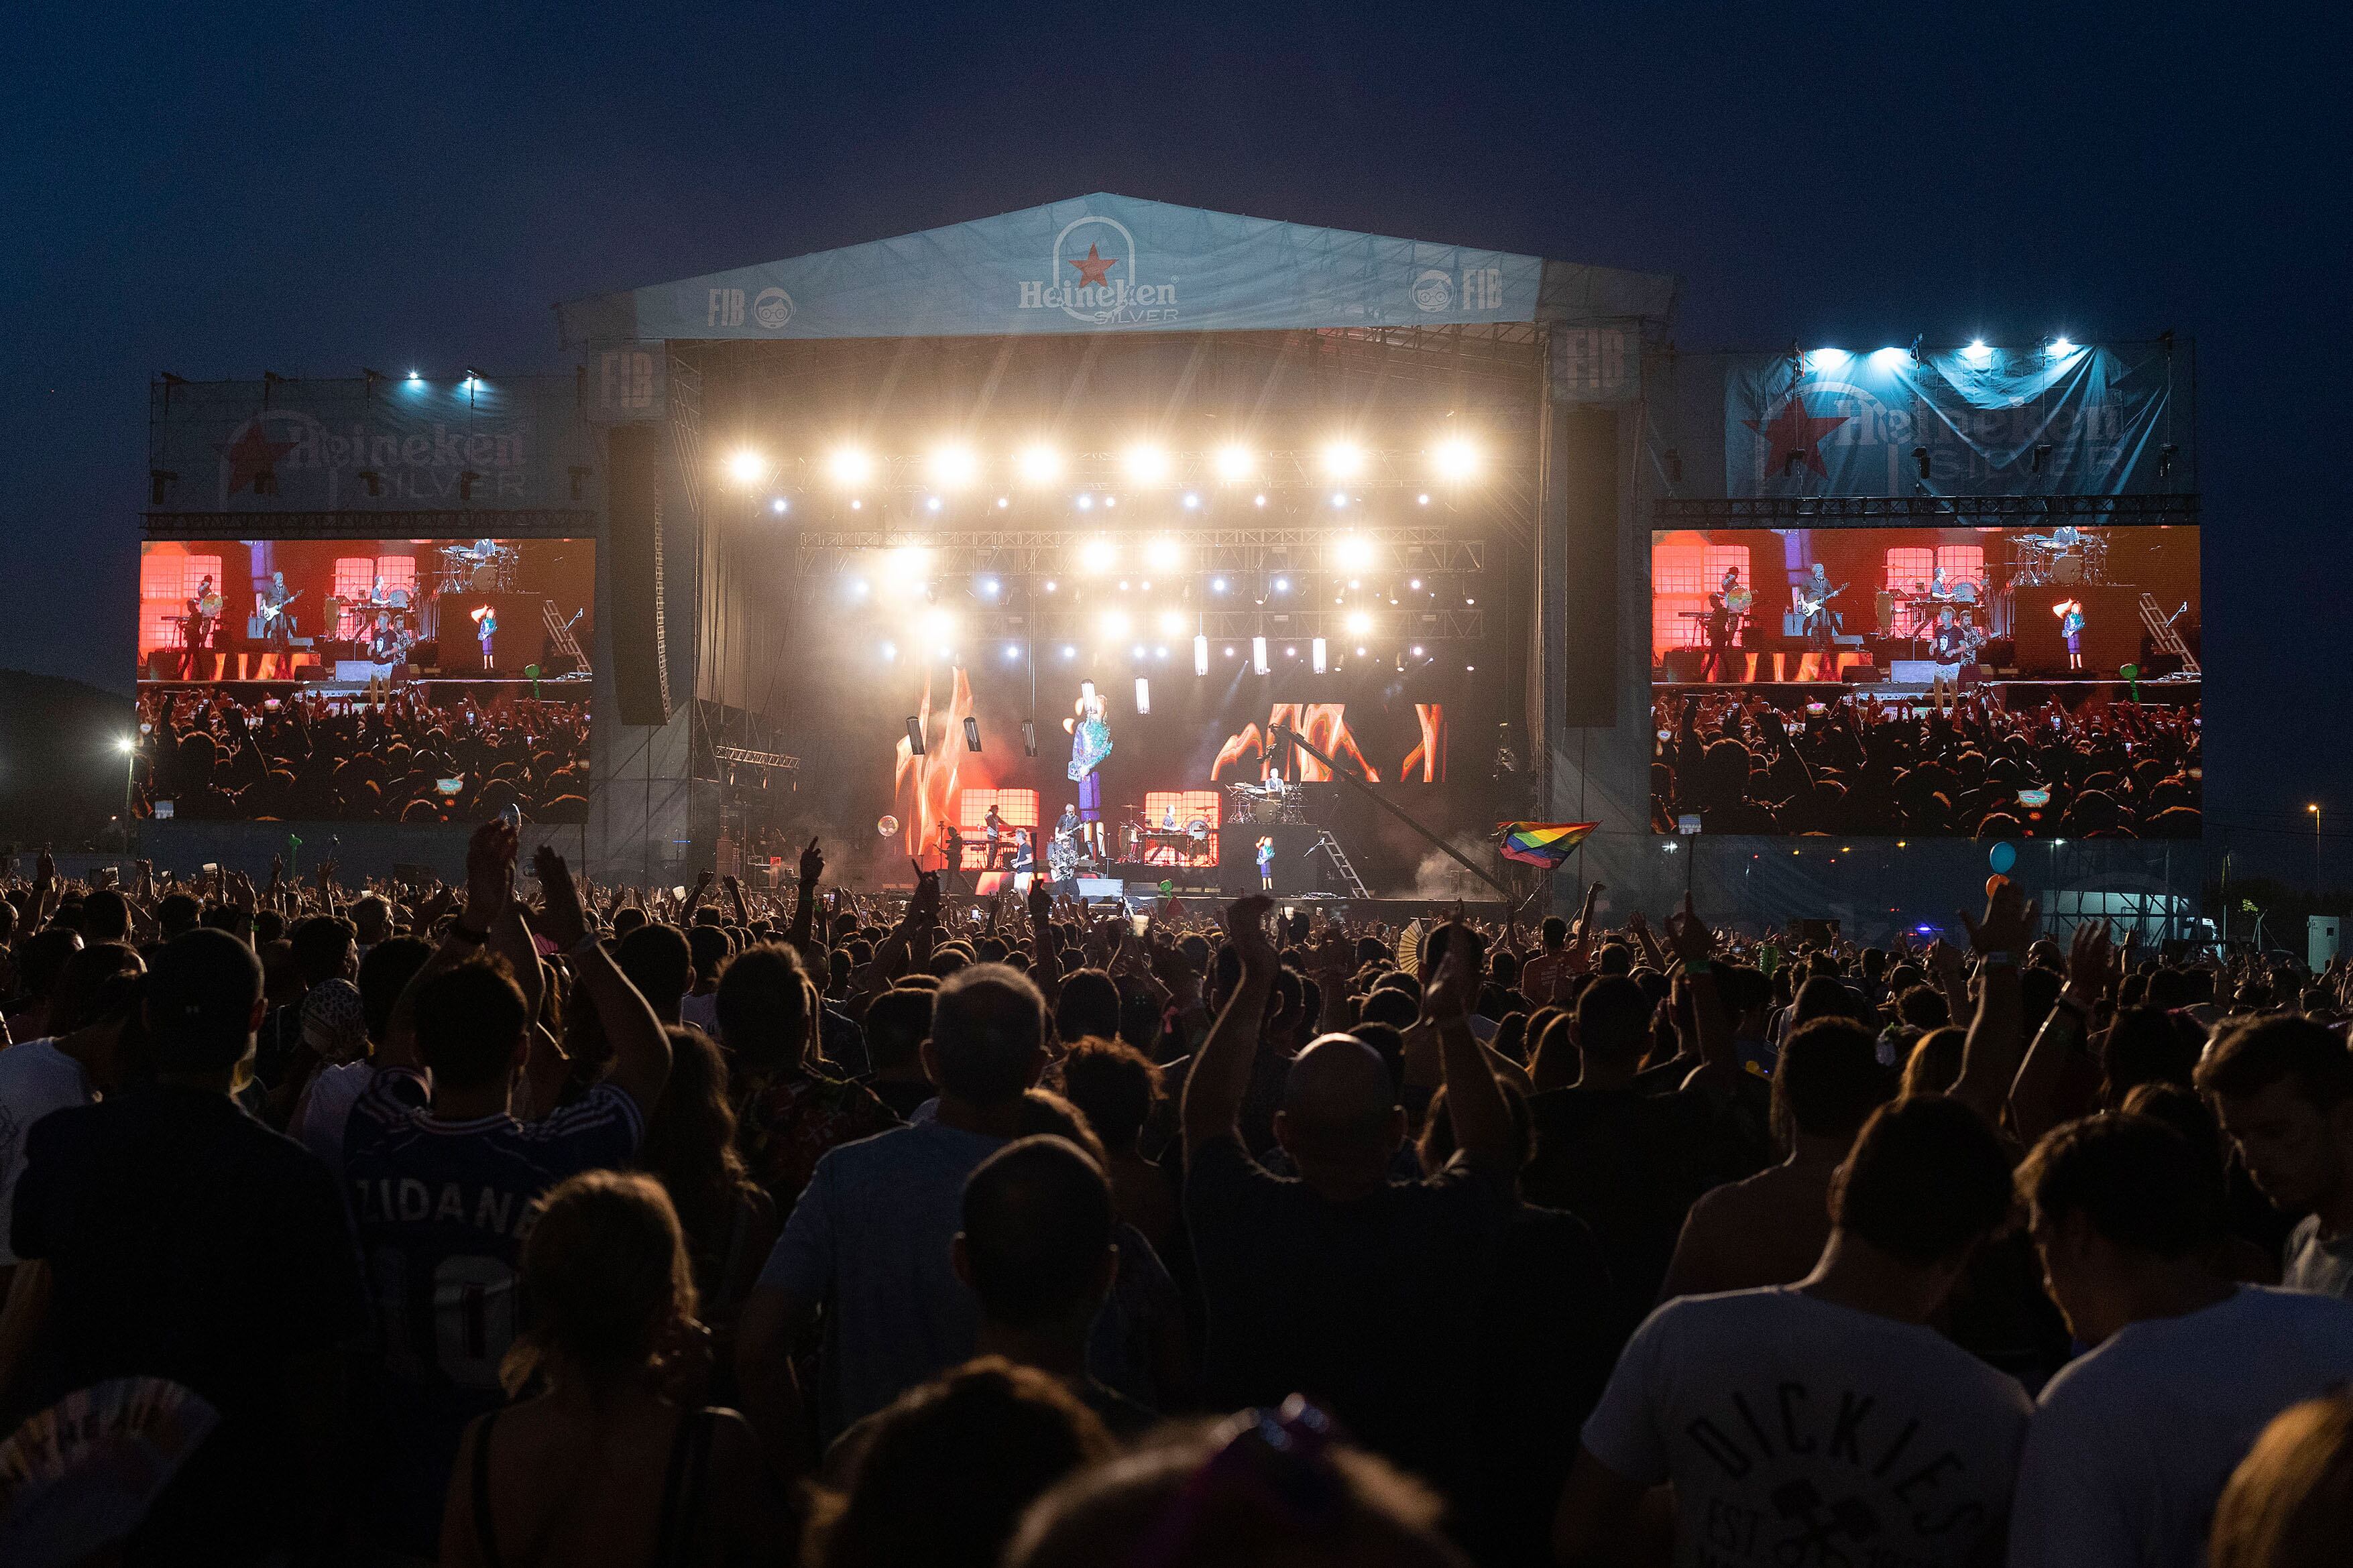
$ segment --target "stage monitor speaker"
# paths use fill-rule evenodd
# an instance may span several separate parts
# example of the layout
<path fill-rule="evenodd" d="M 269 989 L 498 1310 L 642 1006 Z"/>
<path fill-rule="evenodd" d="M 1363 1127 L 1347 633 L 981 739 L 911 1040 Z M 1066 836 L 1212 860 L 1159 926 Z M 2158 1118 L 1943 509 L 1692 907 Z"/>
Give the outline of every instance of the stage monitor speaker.
<path fill-rule="evenodd" d="M 1565 569 L 1559 615 L 1549 628 L 1564 676 L 1564 721 L 1569 728 L 1609 728 L 1617 722 L 1618 678 L 1620 496 L 1618 475 L 1619 417 L 1612 409 L 1553 407 L 1547 420 L 1539 527 L 1558 517 L 1557 544 Z"/>
<path fill-rule="evenodd" d="M 663 428 L 659 423 L 613 426 L 609 430 L 607 577 L 610 641 L 617 718 L 629 725 L 660 725 L 667 721 L 673 709 L 666 647 L 661 513 Z"/>

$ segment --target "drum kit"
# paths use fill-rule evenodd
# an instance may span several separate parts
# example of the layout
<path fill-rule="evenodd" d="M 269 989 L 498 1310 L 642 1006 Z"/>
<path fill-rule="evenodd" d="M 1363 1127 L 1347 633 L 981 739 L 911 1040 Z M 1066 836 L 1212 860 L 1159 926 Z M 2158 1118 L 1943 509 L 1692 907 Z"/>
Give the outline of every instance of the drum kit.
<path fill-rule="evenodd" d="M 2023 534 L 2013 537 L 2010 583 L 2017 586 L 2100 584 L 2107 583 L 2109 545 L 2105 536 L 2067 527 L 2048 534 Z"/>
<path fill-rule="evenodd" d="M 441 546 L 437 591 L 463 595 L 514 592 L 521 552 L 517 548 L 484 539 L 470 545 Z"/>
<path fill-rule="evenodd" d="M 1270 774 L 1262 785 L 1247 783 L 1229 783 L 1226 787 L 1230 803 L 1229 819 L 1269 823 L 1298 823 L 1306 821 L 1306 805 L 1298 788 L 1286 785 L 1279 775 Z"/>

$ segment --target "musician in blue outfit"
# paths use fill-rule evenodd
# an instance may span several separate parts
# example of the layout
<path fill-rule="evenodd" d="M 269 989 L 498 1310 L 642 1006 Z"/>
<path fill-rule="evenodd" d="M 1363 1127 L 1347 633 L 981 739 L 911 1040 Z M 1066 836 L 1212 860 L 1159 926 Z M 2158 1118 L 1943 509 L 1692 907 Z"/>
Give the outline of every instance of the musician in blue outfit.
<path fill-rule="evenodd" d="M 1078 814 L 1082 825 L 1082 832 L 1098 859 L 1108 859 L 1102 817 L 1102 783 L 1099 769 L 1113 747 L 1107 723 L 1107 705 L 1092 681 L 1082 681 L 1072 716 L 1063 720 L 1063 726 L 1073 739 L 1067 776 L 1079 785 Z"/>

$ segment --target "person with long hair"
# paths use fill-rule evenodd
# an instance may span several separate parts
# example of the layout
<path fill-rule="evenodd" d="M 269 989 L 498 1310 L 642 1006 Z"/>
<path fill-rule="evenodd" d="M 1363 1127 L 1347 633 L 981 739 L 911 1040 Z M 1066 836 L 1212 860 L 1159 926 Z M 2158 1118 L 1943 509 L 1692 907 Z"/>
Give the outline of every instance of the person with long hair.
<path fill-rule="evenodd" d="M 512 1346 L 500 1372 L 509 1396 L 530 1396 L 473 1422 L 465 1433 L 444 1509 L 438 1561 L 451 1568 L 525 1568 L 712 1564 L 782 1561 L 793 1531 L 748 1425 L 731 1410 L 684 1408 L 665 1386 L 698 1331 L 693 1273 L 676 1212 L 659 1181 L 637 1173 L 589 1172 L 572 1177 L 552 1190 L 522 1250 L 522 1280 L 535 1320 Z"/>
<path fill-rule="evenodd" d="M 2317 1568 L 2342 1561 L 2347 1541 L 2353 1538 L 2353 1393 L 2340 1390 L 2289 1407 L 2273 1419 L 2232 1476 L 2217 1504 L 2207 1548 L 2209 1568 Z"/>
<path fill-rule="evenodd" d="M 649 1122 L 638 1165 L 664 1184 L 683 1231 L 704 1321 L 712 1328 L 717 1368 L 728 1368 L 733 1322 L 778 1233 L 776 1205 L 750 1175 L 735 1145 L 736 1120 L 729 1103 L 727 1066 L 718 1046 L 697 1029 L 671 1026 L 672 1073 Z"/>

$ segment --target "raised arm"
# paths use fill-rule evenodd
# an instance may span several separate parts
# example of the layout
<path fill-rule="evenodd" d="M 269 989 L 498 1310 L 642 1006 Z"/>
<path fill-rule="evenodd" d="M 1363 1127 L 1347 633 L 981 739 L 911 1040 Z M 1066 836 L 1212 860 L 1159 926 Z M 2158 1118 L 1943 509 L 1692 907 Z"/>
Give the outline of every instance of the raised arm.
<path fill-rule="evenodd" d="M 1688 892 L 1681 910 L 1668 919 L 1668 935 L 1688 986 L 1702 1065 L 1686 1079 L 1686 1086 L 1726 1087 L 1738 1081 L 1740 1068 L 1733 1021 L 1722 1000 L 1712 968 L 1715 934 L 1697 917 Z"/>
<path fill-rule="evenodd" d="M 2019 969 L 2034 934 L 2038 910 L 2035 901 L 2022 898 L 2015 883 L 2004 877 L 1992 889 L 1983 921 L 1972 921 L 1964 910 L 1959 916 L 1980 959 L 1980 1000 L 1966 1036 L 1962 1071 L 1951 1092 L 1998 1125 L 2021 1065 L 2024 1047 L 2021 1036 L 2022 1007 Z"/>
<path fill-rule="evenodd" d="M 1060 961 L 1052 929 L 1052 896 L 1046 883 L 1034 876 L 1028 897 L 1030 947 L 1031 976 L 1051 1007 L 1059 996 Z"/>
<path fill-rule="evenodd" d="M 1238 985 L 1220 1011 L 1187 1076 L 1180 1115 L 1187 1155 L 1212 1140 L 1233 1133 L 1250 1079 L 1267 1003 L 1277 977 L 1278 956 L 1262 925 L 1272 900 L 1255 894 L 1229 905 L 1226 916 L 1229 938 L 1234 944 L 1241 964 Z"/>
<path fill-rule="evenodd" d="M 1458 906 L 1438 972 L 1424 993 L 1422 1020 L 1438 1033 L 1448 1112 L 1459 1150 L 1473 1163 L 1493 1172 L 1512 1172 L 1516 1134 L 1510 1110 L 1484 1052 L 1468 1026 L 1468 1016 L 1479 985 L 1471 963 L 1472 945 Z"/>
<path fill-rule="evenodd" d="M 2108 978 L 2111 947 L 2105 920 L 2080 922 L 2073 933 L 2065 989 L 2037 1031 L 2009 1091 L 2009 1104 L 2020 1139 L 2031 1146 L 2060 1121 L 2059 1092 L 2069 1051 L 2081 1048 L 2088 1037 L 2094 1011 Z"/>
<path fill-rule="evenodd" d="M 596 941 L 589 940 L 576 893 L 564 858 L 549 846 L 542 845 L 533 862 L 545 897 L 545 920 L 552 941 L 572 956 L 581 988 L 587 995 L 613 1056 L 607 1080 L 634 1099 L 642 1115 L 650 1118 L 670 1072 L 672 1056 L 667 1032 L 650 1006 Z"/>
<path fill-rule="evenodd" d="M 422 1070 L 413 1029 L 415 999 L 420 986 L 429 977 L 449 968 L 482 947 L 503 917 L 512 898 L 513 868 L 518 849 L 517 832 L 501 816 L 478 826 L 470 841 L 467 853 L 466 903 L 431 957 L 411 979 L 397 1000 L 383 1042 L 374 1058 L 380 1068 Z"/>

